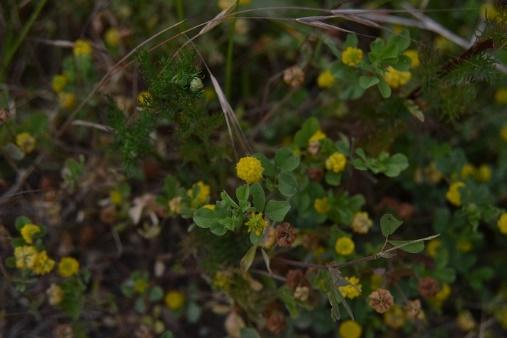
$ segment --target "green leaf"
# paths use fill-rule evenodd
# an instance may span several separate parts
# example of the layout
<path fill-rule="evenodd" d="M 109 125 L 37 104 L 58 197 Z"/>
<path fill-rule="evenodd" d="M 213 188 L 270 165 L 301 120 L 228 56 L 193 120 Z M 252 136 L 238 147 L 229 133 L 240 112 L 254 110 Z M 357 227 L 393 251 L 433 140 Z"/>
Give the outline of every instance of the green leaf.
<path fill-rule="evenodd" d="M 278 177 L 278 188 L 281 194 L 287 197 L 290 197 L 294 195 L 297 191 L 297 183 L 295 178 L 294 175 L 284 172 L 286 173 L 281 173 Z"/>
<path fill-rule="evenodd" d="M 384 173 L 386 176 L 391 177 L 395 177 L 399 176 L 400 173 L 407 168 L 408 168 L 408 160 L 406 156 L 402 154 L 399 153 L 394 155 L 390 158 L 386 164 L 386 169 Z"/>
<path fill-rule="evenodd" d="M 325 179 L 326 183 L 333 186 L 337 186 L 341 183 L 341 179 L 342 175 L 340 174 L 329 171 L 327 171 L 325 175 Z"/>
<path fill-rule="evenodd" d="M 237 198 L 240 203 L 240 204 L 245 203 L 248 201 L 249 196 L 250 192 L 249 185 L 245 184 L 238 187 L 235 192 Z"/>
<path fill-rule="evenodd" d="M 161 300 L 163 296 L 163 291 L 160 287 L 156 286 L 150 289 L 148 297 L 149 301 L 154 302 Z"/>
<path fill-rule="evenodd" d="M 187 307 L 187 311 L 186 312 L 187 318 L 190 323 L 197 323 L 201 316 L 202 310 L 200 306 L 194 302 L 190 302 Z"/>
<path fill-rule="evenodd" d="M 382 79 L 377 85 L 378 88 L 383 98 L 389 98 L 391 95 L 391 89 L 387 83 Z"/>
<path fill-rule="evenodd" d="M 260 338 L 260 336 L 256 330 L 252 328 L 242 328 L 240 332 L 240 338 Z"/>
<path fill-rule="evenodd" d="M 359 79 L 359 84 L 363 89 L 367 89 L 379 83 L 380 80 L 377 77 L 373 76 L 361 76 Z"/>
<path fill-rule="evenodd" d="M 301 129 L 297 132 L 296 133 L 294 137 L 294 141 L 297 146 L 301 148 L 304 148 L 308 146 L 308 141 L 313 134 L 318 130 L 320 129 L 320 125 L 318 119 L 314 117 L 312 117 L 307 120 L 306 120 Z"/>
<path fill-rule="evenodd" d="M 278 150 L 275 155 L 275 164 L 283 171 L 292 171 L 296 169 L 299 165 L 300 163 L 300 159 L 296 156 L 294 155 L 292 151 L 286 148 L 281 148 L 283 149 Z"/>
<path fill-rule="evenodd" d="M 424 242 L 422 241 L 415 242 L 413 241 L 396 240 L 392 240 L 388 242 L 391 243 L 394 247 L 401 246 L 399 249 L 408 253 L 413 253 L 413 254 L 422 252 L 424 250 L 425 246 Z"/>
<path fill-rule="evenodd" d="M 15 225 L 16 230 L 20 231 L 23 226 L 27 224 L 31 224 L 32 222 L 29 218 L 24 216 L 21 216 L 16 218 Z"/>
<path fill-rule="evenodd" d="M 214 211 L 207 208 L 199 208 L 195 213 L 193 217 L 193 220 L 196 225 L 202 228 L 210 228 L 216 224 L 217 222 L 217 217 Z"/>
<path fill-rule="evenodd" d="M 245 254 L 241 259 L 240 263 L 240 267 L 241 271 L 246 272 L 248 271 L 252 264 L 256 254 L 257 246 L 251 246 Z"/>
<path fill-rule="evenodd" d="M 391 214 L 386 214 L 381 217 L 380 223 L 382 234 L 386 237 L 387 237 L 392 234 L 401 226 L 403 222 Z"/>
<path fill-rule="evenodd" d="M 266 206 L 265 213 L 266 216 L 271 220 L 276 222 L 280 222 L 283 221 L 286 215 L 290 209 L 290 205 L 288 201 L 269 200 Z"/>
<path fill-rule="evenodd" d="M 174 338 L 174 334 L 171 331 L 167 331 L 163 333 L 160 338 Z"/>
<path fill-rule="evenodd" d="M 265 193 L 263 188 L 262 187 L 258 182 L 250 186 L 250 191 L 252 198 L 253 204 L 256 209 L 261 212 L 264 211 L 264 208 L 266 201 Z"/>

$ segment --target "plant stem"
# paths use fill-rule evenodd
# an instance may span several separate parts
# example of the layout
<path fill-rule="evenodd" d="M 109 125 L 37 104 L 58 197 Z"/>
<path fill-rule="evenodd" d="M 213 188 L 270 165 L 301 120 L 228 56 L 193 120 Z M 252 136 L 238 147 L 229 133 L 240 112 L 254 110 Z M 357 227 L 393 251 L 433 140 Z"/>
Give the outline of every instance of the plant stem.
<path fill-rule="evenodd" d="M 233 61 L 234 39 L 236 19 L 236 16 L 234 16 L 231 22 L 231 26 L 229 27 L 228 44 L 227 56 L 226 67 L 226 72 L 225 93 L 227 98 L 231 99 L 232 77 Z M 234 10 L 238 7 L 237 1 Z"/>
<path fill-rule="evenodd" d="M 183 0 L 176 0 L 176 7 L 177 13 L 179 20 L 183 20 L 185 19 L 184 6 Z"/>
<path fill-rule="evenodd" d="M 37 5 L 30 17 L 28 21 L 24 26 L 13 45 L 5 51 L 5 53 L 0 71 L 0 82 L 4 82 L 5 78 L 7 74 L 7 70 L 16 52 L 19 48 L 22 43 L 25 39 L 28 33 L 36 20 L 40 14 L 47 1 L 48 0 L 40 0 Z"/>

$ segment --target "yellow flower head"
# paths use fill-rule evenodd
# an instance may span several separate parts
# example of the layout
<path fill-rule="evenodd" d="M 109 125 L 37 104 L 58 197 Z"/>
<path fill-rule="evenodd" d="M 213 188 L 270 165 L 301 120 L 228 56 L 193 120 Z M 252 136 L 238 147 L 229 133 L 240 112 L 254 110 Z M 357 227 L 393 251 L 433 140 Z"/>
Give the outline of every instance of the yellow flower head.
<path fill-rule="evenodd" d="M 341 286 L 338 287 L 339 291 L 344 298 L 353 299 L 357 297 L 361 294 L 362 290 L 362 286 L 359 282 L 358 278 L 354 276 L 350 276 L 352 277 L 346 277 L 345 279 L 348 283 L 347 285 Z"/>
<path fill-rule="evenodd" d="M 150 92 L 146 91 L 142 91 L 138 93 L 137 100 L 138 104 L 143 105 L 147 105 L 151 99 L 152 96 L 151 96 Z"/>
<path fill-rule="evenodd" d="M 420 64 L 419 54 L 418 54 L 417 50 L 410 49 L 405 51 L 404 54 L 406 56 L 410 59 L 411 63 L 410 66 L 411 68 L 415 68 L 419 66 Z"/>
<path fill-rule="evenodd" d="M 41 231 L 39 226 L 32 224 L 26 224 L 21 228 L 20 232 L 22 237 L 27 244 L 32 244 L 33 242 L 33 236 Z"/>
<path fill-rule="evenodd" d="M 317 79 L 317 83 L 319 87 L 324 89 L 329 88 L 330 88 L 334 85 L 335 81 L 336 80 L 334 76 L 329 70 L 324 70 L 326 71 L 321 72 L 318 77 Z"/>
<path fill-rule="evenodd" d="M 318 142 L 321 140 L 326 138 L 326 134 L 319 129 L 312 135 L 308 141 L 309 144 Z"/>
<path fill-rule="evenodd" d="M 446 194 L 446 197 L 449 202 L 455 206 L 459 207 L 461 204 L 461 198 L 460 189 L 461 189 L 466 185 L 462 182 L 455 182 L 450 185 L 449 189 Z"/>
<path fill-rule="evenodd" d="M 205 208 L 206 208 L 210 210 L 214 210 L 216 207 L 216 205 L 214 204 L 207 204 L 202 207 Z"/>
<path fill-rule="evenodd" d="M 37 253 L 31 271 L 37 275 L 44 275 L 49 273 L 53 270 L 55 263 L 55 261 L 48 257 L 47 253 L 44 249 L 43 251 Z"/>
<path fill-rule="evenodd" d="M 232 274 L 228 271 L 217 271 L 215 275 L 213 280 L 213 284 L 215 288 L 225 290 L 229 289 L 231 282 Z"/>
<path fill-rule="evenodd" d="M 324 198 L 319 198 L 315 199 L 314 204 L 314 208 L 318 214 L 325 214 L 329 212 L 330 208 L 329 201 L 327 197 L 322 197 Z"/>
<path fill-rule="evenodd" d="M 30 269 L 33 267 L 37 253 L 35 247 L 31 246 L 19 246 L 14 249 L 14 255 L 16 264 L 16 268 L 21 269 Z"/>
<path fill-rule="evenodd" d="M 474 329 L 476 325 L 476 323 L 470 311 L 463 311 L 458 314 L 458 316 L 456 320 L 457 326 L 462 330 L 466 332 L 470 331 Z"/>
<path fill-rule="evenodd" d="M 107 30 L 104 36 L 104 39 L 106 43 L 109 47 L 116 47 L 120 44 L 121 40 L 121 35 L 118 29 L 113 27 Z"/>
<path fill-rule="evenodd" d="M 364 234 L 368 233 L 369 229 L 372 227 L 373 223 L 369 216 L 367 212 L 356 212 L 353 217 L 351 226 L 353 231 L 360 234 Z"/>
<path fill-rule="evenodd" d="M 502 234 L 507 235 L 507 212 L 503 212 L 505 213 L 502 213 L 497 222 L 497 225 L 499 230 Z"/>
<path fill-rule="evenodd" d="M 451 294 L 451 287 L 446 283 L 442 285 L 442 286 L 438 293 L 434 296 L 434 300 L 438 303 L 440 304 L 447 300 Z"/>
<path fill-rule="evenodd" d="M 349 255 L 353 253 L 355 249 L 355 245 L 353 241 L 348 237 L 339 237 L 336 241 L 335 246 L 335 250 L 338 255 L 342 255 L 345 256 Z"/>
<path fill-rule="evenodd" d="M 407 71 L 401 71 L 397 70 L 391 66 L 389 66 L 384 74 L 384 79 L 387 84 L 392 88 L 395 89 L 400 87 L 406 84 L 411 78 L 411 73 Z"/>
<path fill-rule="evenodd" d="M 494 20 L 498 17 L 499 13 L 498 9 L 496 7 L 493 3 L 486 3 L 481 6 L 480 10 L 480 14 L 482 19 Z"/>
<path fill-rule="evenodd" d="M 88 56 L 91 54 L 92 50 L 92 46 L 90 42 L 87 40 L 79 39 L 74 42 L 73 52 L 76 57 L 84 56 Z"/>
<path fill-rule="evenodd" d="M 251 184 L 255 183 L 261 180 L 264 169 L 261 162 L 257 158 L 250 156 L 245 156 L 240 159 L 236 165 L 236 173 L 239 178 L 248 183 Z"/>
<path fill-rule="evenodd" d="M 405 319 L 405 314 L 403 310 L 399 305 L 395 304 L 384 314 L 384 321 L 386 325 L 394 329 L 398 329 L 402 327 L 405 323 L 406 317 Z"/>
<path fill-rule="evenodd" d="M 467 178 L 475 175 L 476 169 L 472 164 L 466 163 L 462 168 L 461 173 L 461 177 L 465 179 Z"/>
<path fill-rule="evenodd" d="M 360 338 L 360 337 L 362 333 L 362 328 L 356 321 L 352 320 L 346 320 L 341 323 L 339 327 L 339 334 L 340 338 Z"/>
<path fill-rule="evenodd" d="M 115 205 L 120 206 L 123 201 L 123 197 L 121 191 L 115 189 L 109 192 L 109 198 L 112 204 Z"/>
<path fill-rule="evenodd" d="M 262 213 L 252 213 L 249 218 L 245 224 L 247 227 L 249 232 L 254 232 L 257 237 L 261 235 L 268 224 Z"/>
<path fill-rule="evenodd" d="M 236 0 L 218 0 L 218 7 L 222 10 L 224 10 L 232 6 L 236 3 Z M 238 3 L 240 5 L 249 5 L 251 2 L 251 0 L 239 0 Z"/>
<path fill-rule="evenodd" d="M 168 308 L 174 311 L 178 310 L 182 308 L 185 302 L 185 295 L 180 291 L 174 290 L 170 290 L 172 291 L 167 292 L 165 298 L 165 303 Z"/>
<path fill-rule="evenodd" d="M 492 175 L 492 171 L 490 166 L 486 164 L 482 164 L 477 170 L 475 174 L 475 177 L 477 181 L 482 182 L 489 182 L 491 179 Z"/>
<path fill-rule="evenodd" d="M 60 92 L 58 96 L 58 99 L 60 107 L 67 110 L 70 110 L 75 106 L 76 100 L 75 94 L 66 92 Z"/>
<path fill-rule="evenodd" d="M 65 278 L 70 277 L 78 273 L 79 269 L 79 261 L 72 257 L 63 257 L 60 261 L 58 265 L 58 272 L 60 276 Z"/>
<path fill-rule="evenodd" d="M 181 213 L 181 205 L 182 199 L 180 196 L 176 196 L 178 197 L 175 197 L 170 200 L 169 199 L 168 205 L 169 209 L 172 214 L 176 214 L 176 215 Z"/>
<path fill-rule="evenodd" d="M 434 240 L 429 241 L 427 245 L 426 250 L 427 253 L 430 257 L 435 258 L 437 255 L 441 246 L 441 241 L 437 239 L 432 239 Z"/>
<path fill-rule="evenodd" d="M 500 88 L 496 91 L 495 95 L 495 99 L 498 104 L 502 104 L 503 105 L 507 104 L 507 87 L 503 88 Z"/>
<path fill-rule="evenodd" d="M 51 86 L 54 92 L 58 93 L 62 91 L 68 82 L 68 79 L 66 75 L 62 74 L 58 74 L 54 76 L 53 76 L 51 84 Z"/>
<path fill-rule="evenodd" d="M 35 148 L 36 142 L 35 138 L 29 133 L 27 132 L 23 132 L 16 135 L 16 143 L 19 148 L 24 152 L 22 153 L 28 154 L 32 152 Z"/>
<path fill-rule="evenodd" d="M 345 155 L 339 152 L 335 152 L 330 156 L 326 159 L 325 165 L 326 169 L 331 171 L 335 173 L 339 173 L 343 171 L 345 169 L 347 162 Z"/>
<path fill-rule="evenodd" d="M 209 198 L 210 194 L 210 186 L 206 184 L 202 181 L 199 181 L 193 185 L 192 188 L 187 191 L 187 195 L 193 200 L 197 201 L 199 205 L 201 205 L 207 202 Z M 195 196 L 195 194 L 196 189 L 197 190 L 197 194 Z M 195 207 L 195 203 L 193 203 L 194 205 Z"/>
<path fill-rule="evenodd" d="M 56 284 L 52 283 L 48 289 L 46 291 L 48 298 L 49 304 L 54 306 L 59 304 L 63 300 L 64 294 L 64 293 L 61 287 Z"/>
<path fill-rule="evenodd" d="M 456 247 L 458 251 L 466 253 L 473 249 L 473 246 L 471 241 L 465 239 L 461 239 L 456 243 Z"/>
<path fill-rule="evenodd" d="M 353 67 L 357 66 L 363 60 L 364 54 L 362 50 L 358 48 L 352 47 L 348 47 L 342 52 L 341 57 L 341 61 L 346 65 Z"/>

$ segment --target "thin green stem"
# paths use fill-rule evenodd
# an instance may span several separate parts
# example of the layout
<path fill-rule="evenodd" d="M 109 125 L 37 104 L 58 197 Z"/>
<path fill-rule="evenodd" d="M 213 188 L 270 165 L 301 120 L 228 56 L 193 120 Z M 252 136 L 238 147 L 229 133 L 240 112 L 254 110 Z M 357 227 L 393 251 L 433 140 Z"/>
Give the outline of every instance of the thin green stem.
<path fill-rule="evenodd" d="M 234 41 L 235 28 L 236 20 L 235 15 L 231 22 L 231 26 L 229 27 L 228 44 L 227 56 L 226 65 L 226 72 L 225 91 L 226 97 L 230 99 L 231 98 L 232 78 L 233 61 Z M 234 11 L 238 5 L 237 0 Z"/>
<path fill-rule="evenodd" d="M 185 18 L 184 8 L 184 4 L 183 0 L 176 0 L 176 7 L 177 13 L 179 20 L 184 20 Z"/>
<path fill-rule="evenodd" d="M 23 27 L 18 37 L 14 43 L 10 48 L 6 50 L 0 71 L 0 82 L 4 82 L 6 74 L 7 74 L 7 70 L 12 60 L 20 46 L 25 39 L 28 33 L 33 25 L 40 14 L 43 8 L 47 2 L 47 0 L 40 0 L 30 17 L 27 23 Z"/>

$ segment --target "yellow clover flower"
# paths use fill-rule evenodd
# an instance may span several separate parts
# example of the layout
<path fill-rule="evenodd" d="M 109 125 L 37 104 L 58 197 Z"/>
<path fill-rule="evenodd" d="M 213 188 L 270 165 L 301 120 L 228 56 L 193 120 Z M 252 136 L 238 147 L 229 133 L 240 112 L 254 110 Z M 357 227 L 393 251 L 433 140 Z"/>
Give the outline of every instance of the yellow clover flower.
<path fill-rule="evenodd" d="M 497 222 L 497 225 L 499 230 L 502 234 L 507 235 L 507 212 L 503 212 L 505 213 L 502 213 Z"/>
<path fill-rule="evenodd" d="M 109 198 L 112 204 L 118 206 L 122 204 L 123 198 L 121 191 L 120 191 L 116 189 L 109 192 Z"/>
<path fill-rule="evenodd" d="M 341 323 L 339 327 L 339 334 L 340 338 L 358 338 L 361 336 L 362 332 L 362 328 L 356 321 L 352 320 L 346 320 Z"/>
<path fill-rule="evenodd" d="M 411 68 L 415 68 L 419 66 L 420 64 L 419 54 L 418 54 L 417 50 L 411 49 L 404 51 L 404 55 L 408 57 L 409 58 L 411 62 L 410 66 Z"/>
<path fill-rule="evenodd" d="M 174 290 L 170 290 L 172 291 L 167 292 L 164 300 L 167 307 L 172 310 L 174 311 L 178 310 L 182 308 L 185 302 L 185 295 L 180 291 Z"/>
<path fill-rule="evenodd" d="M 264 169 L 261 162 L 257 158 L 250 156 L 245 156 L 240 159 L 236 165 L 236 173 L 239 178 L 248 183 L 251 184 L 255 183 L 261 180 Z"/>
<path fill-rule="evenodd" d="M 55 261 L 48 257 L 47 253 L 44 249 L 43 251 L 37 253 L 34 260 L 33 267 L 31 268 L 32 272 L 36 274 L 37 275 L 43 275 L 47 274 L 53 270 L 55 263 Z"/>
<path fill-rule="evenodd" d="M 341 61 L 346 65 L 353 67 L 357 66 L 362 60 L 364 56 L 364 54 L 362 50 L 358 48 L 352 47 L 348 47 L 342 52 L 341 57 Z"/>
<path fill-rule="evenodd" d="M 262 213 L 252 213 L 249 218 L 245 224 L 247 227 L 249 232 L 254 232 L 256 236 L 260 236 L 268 225 L 268 224 Z"/>
<path fill-rule="evenodd" d="M 120 44 L 121 40 L 121 36 L 120 31 L 116 28 L 112 27 L 106 31 L 105 36 L 104 34 L 104 39 L 106 43 L 109 47 L 116 47 Z"/>
<path fill-rule="evenodd" d="M 394 329 L 398 329 L 402 327 L 405 323 L 406 318 L 403 310 L 399 305 L 395 304 L 385 313 L 384 314 L 384 321 L 386 325 Z"/>
<path fill-rule="evenodd" d="M 202 181 L 199 181 L 193 185 L 192 188 L 187 191 L 187 195 L 192 199 L 198 202 L 199 206 L 207 202 L 209 198 L 210 194 L 210 186 L 206 184 Z M 196 190 L 198 191 L 196 196 L 194 196 Z"/>
<path fill-rule="evenodd" d="M 458 208 L 461 204 L 461 198 L 460 189 L 461 189 L 466 185 L 462 182 L 455 182 L 450 185 L 449 189 L 446 194 L 446 197 L 449 202 Z"/>
<path fill-rule="evenodd" d="M 53 76 L 51 84 L 51 86 L 54 92 L 58 93 L 62 91 L 68 82 L 68 79 L 66 75 L 62 74 L 58 74 L 54 76 Z"/>
<path fill-rule="evenodd" d="M 476 323 L 470 311 L 463 311 L 458 314 L 458 316 L 456 320 L 457 326 L 462 330 L 467 332 L 472 330 L 476 327 Z"/>
<path fill-rule="evenodd" d="M 16 266 L 16 268 L 21 269 L 30 269 L 34 266 L 35 258 L 37 254 L 35 247 L 31 246 L 19 246 L 14 249 L 14 254 Z"/>
<path fill-rule="evenodd" d="M 467 163 L 462 167 L 461 173 L 461 177 L 465 179 L 469 177 L 474 176 L 476 172 L 476 168 L 471 164 Z"/>
<path fill-rule="evenodd" d="M 33 242 L 33 236 L 41 231 L 39 226 L 32 224 L 26 224 L 21 228 L 20 232 L 23 239 L 27 244 L 32 244 Z"/>
<path fill-rule="evenodd" d="M 66 92 L 60 92 L 58 96 L 59 105 L 64 109 L 69 110 L 70 110 L 75 106 L 76 100 L 75 94 Z"/>
<path fill-rule="evenodd" d="M 182 197 L 181 199 L 180 195 L 169 200 L 168 205 L 170 212 L 177 215 L 181 213 L 182 201 Z"/>
<path fill-rule="evenodd" d="M 74 42 L 73 52 L 76 57 L 86 56 L 90 55 L 92 51 L 92 47 L 91 43 L 87 40 L 81 39 L 79 39 Z"/>
<path fill-rule="evenodd" d="M 410 72 L 406 71 L 401 71 L 397 70 L 391 66 L 389 66 L 384 74 L 384 79 L 387 84 L 392 88 L 395 89 L 400 87 L 406 84 L 411 78 L 412 77 Z"/>
<path fill-rule="evenodd" d="M 351 226 L 353 231 L 359 234 L 364 234 L 368 233 L 369 229 L 372 227 L 373 223 L 369 216 L 367 212 L 356 212 L 353 217 Z"/>
<path fill-rule="evenodd" d="M 30 133 L 26 132 L 23 132 L 16 135 L 16 143 L 23 153 L 28 154 L 32 152 L 35 148 L 36 144 L 36 140 L 35 139 Z"/>
<path fill-rule="evenodd" d="M 309 138 L 308 142 L 309 144 L 318 142 L 321 140 L 326 138 L 327 137 L 326 134 L 319 129 Z"/>
<path fill-rule="evenodd" d="M 450 284 L 444 283 L 441 288 L 433 298 L 433 300 L 437 302 L 437 304 L 440 304 L 447 300 L 451 294 L 451 287 L 448 285 Z"/>
<path fill-rule="evenodd" d="M 324 70 L 326 71 L 321 72 L 318 77 L 317 79 L 317 83 L 319 87 L 324 89 L 329 88 L 330 88 L 334 85 L 335 81 L 335 77 L 334 76 L 329 70 Z"/>
<path fill-rule="evenodd" d="M 482 164 L 477 170 L 475 173 L 475 177 L 477 181 L 484 182 L 489 182 L 491 179 L 492 175 L 492 171 L 490 166 L 486 164 Z"/>
<path fill-rule="evenodd" d="M 64 295 L 64 293 L 61 287 L 56 284 L 52 283 L 48 289 L 46 291 L 48 298 L 49 304 L 54 306 L 60 304 L 63 299 Z"/>
<path fill-rule="evenodd" d="M 58 265 L 58 272 L 61 277 L 67 278 L 72 276 L 78 273 L 79 269 L 79 261 L 72 257 L 63 257 L 60 261 Z"/>
<path fill-rule="evenodd" d="M 347 162 L 345 155 L 339 152 L 335 152 L 330 156 L 326 159 L 325 165 L 326 169 L 331 171 L 335 173 L 339 173 L 343 171 L 345 169 Z"/>
<path fill-rule="evenodd" d="M 143 105 L 147 105 L 151 99 L 152 96 L 151 96 L 150 92 L 146 91 L 141 91 L 137 96 L 137 100 L 138 104 Z"/>
<path fill-rule="evenodd" d="M 466 253 L 473 249 L 473 246 L 471 241 L 465 239 L 461 239 L 456 243 L 456 247 L 458 251 Z"/>
<path fill-rule="evenodd" d="M 355 249 L 355 245 L 353 241 L 348 237 L 341 237 L 336 240 L 335 246 L 335 250 L 338 255 L 342 255 L 345 256 L 349 255 L 353 253 Z"/>
<path fill-rule="evenodd" d="M 314 204 L 314 208 L 318 214 L 325 214 L 329 212 L 330 208 L 329 201 L 327 197 L 322 197 L 324 198 L 319 198 L 315 199 Z"/>
<path fill-rule="evenodd" d="M 350 277 L 346 277 L 345 279 L 348 283 L 347 285 L 341 286 L 338 287 L 339 291 L 344 298 L 353 299 L 357 297 L 361 294 L 362 290 L 362 286 L 359 282 L 359 278 L 355 277 L 356 276 L 352 276 Z"/>
<path fill-rule="evenodd" d="M 440 240 L 436 239 L 432 239 L 434 240 L 429 241 L 427 245 L 426 250 L 427 253 L 430 257 L 435 258 L 437 255 L 440 249 L 441 245 L 442 244 Z"/>
<path fill-rule="evenodd" d="M 502 104 L 503 105 L 507 104 L 507 87 L 503 88 L 499 88 L 496 92 L 495 95 L 495 100 L 498 104 Z"/>

